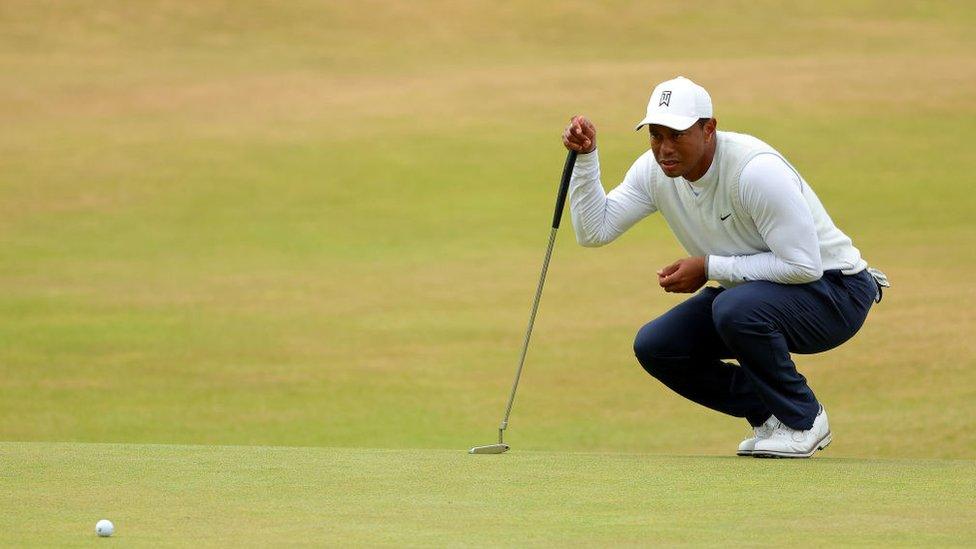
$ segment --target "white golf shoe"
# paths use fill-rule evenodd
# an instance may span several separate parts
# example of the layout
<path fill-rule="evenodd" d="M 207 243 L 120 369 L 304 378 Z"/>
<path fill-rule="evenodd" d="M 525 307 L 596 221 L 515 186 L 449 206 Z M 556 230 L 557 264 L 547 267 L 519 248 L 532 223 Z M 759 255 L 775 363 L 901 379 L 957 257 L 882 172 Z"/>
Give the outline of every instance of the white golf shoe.
<path fill-rule="evenodd" d="M 755 446 L 758 441 L 769 437 L 775 428 L 779 423 L 774 416 L 770 416 L 762 425 L 753 427 L 754 431 L 754 436 L 744 440 L 738 445 L 737 456 L 752 456 Z"/>
<path fill-rule="evenodd" d="M 789 427 L 774 418 L 776 426 L 769 437 L 759 440 L 755 443 L 752 453 L 753 457 L 809 458 L 815 451 L 825 449 L 831 442 L 831 433 L 829 427 L 827 415 L 822 405 L 811 429 L 807 430 L 796 430 Z"/>

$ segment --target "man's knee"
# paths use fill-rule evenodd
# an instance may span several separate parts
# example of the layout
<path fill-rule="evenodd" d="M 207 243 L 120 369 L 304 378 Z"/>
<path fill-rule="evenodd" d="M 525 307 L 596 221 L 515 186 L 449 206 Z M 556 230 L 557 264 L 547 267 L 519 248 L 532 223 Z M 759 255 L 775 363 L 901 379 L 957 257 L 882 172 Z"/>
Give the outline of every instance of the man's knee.
<path fill-rule="evenodd" d="M 724 292 L 715 299 L 712 304 L 712 319 L 716 330 L 722 338 L 726 341 L 754 319 L 759 305 L 756 299 L 753 299 L 753 293 L 742 287 L 738 287 Z"/>
<path fill-rule="evenodd" d="M 658 377 L 669 362 L 668 349 L 668 342 L 660 330 L 655 327 L 655 323 L 651 322 L 643 326 L 638 332 L 634 341 L 634 353 L 642 367 L 651 375 Z"/>

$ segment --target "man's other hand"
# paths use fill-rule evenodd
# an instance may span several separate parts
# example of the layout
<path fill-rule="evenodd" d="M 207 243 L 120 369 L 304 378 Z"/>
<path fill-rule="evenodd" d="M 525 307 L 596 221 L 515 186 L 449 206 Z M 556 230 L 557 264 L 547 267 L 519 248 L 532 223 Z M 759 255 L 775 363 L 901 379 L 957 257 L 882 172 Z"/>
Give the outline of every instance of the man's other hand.
<path fill-rule="evenodd" d="M 584 154 L 592 152 L 596 147 L 596 131 L 595 127 L 588 119 L 581 115 L 578 115 L 573 117 L 562 135 L 563 144 L 568 149 Z"/>
<path fill-rule="evenodd" d="M 705 257 L 689 257 L 677 261 L 657 271 L 660 286 L 667 292 L 680 293 L 691 293 L 696 291 L 704 285 L 707 281 L 705 270 Z"/>

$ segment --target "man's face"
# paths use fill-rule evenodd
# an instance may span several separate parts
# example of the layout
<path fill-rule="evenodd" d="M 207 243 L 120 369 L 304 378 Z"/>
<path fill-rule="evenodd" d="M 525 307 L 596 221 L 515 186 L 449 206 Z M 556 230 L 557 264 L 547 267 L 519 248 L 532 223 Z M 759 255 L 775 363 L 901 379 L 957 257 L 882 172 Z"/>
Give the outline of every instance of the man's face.
<path fill-rule="evenodd" d="M 682 131 L 655 124 L 649 125 L 650 143 L 655 159 L 669 178 L 684 177 L 695 181 L 704 174 L 711 162 L 711 158 L 707 153 L 714 151 L 709 146 L 714 137 L 715 122 L 713 118 L 706 123 L 697 122 L 687 129 Z"/>

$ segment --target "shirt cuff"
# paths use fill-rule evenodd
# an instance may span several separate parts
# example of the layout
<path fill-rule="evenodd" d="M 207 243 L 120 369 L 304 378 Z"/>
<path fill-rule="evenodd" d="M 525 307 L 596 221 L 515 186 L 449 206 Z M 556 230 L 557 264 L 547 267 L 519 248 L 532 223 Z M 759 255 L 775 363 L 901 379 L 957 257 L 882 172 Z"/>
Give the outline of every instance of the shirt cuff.
<path fill-rule="evenodd" d="M 710 255 L 706 258 L 706 276 L 709 280 L 720 281 L 730 281 L 734 280 L 733 269 L 735 261 L 735 257 Z"/>
<path fill-rule="evenodd" d="M 577 159 L 574 166 L 572 182 L 574 188 L 584 184 L 588 184 L 599 180 L 599 175 L 600 167 L 597 149 L 595 149 L 589 153 L 577 155 Z"/>

